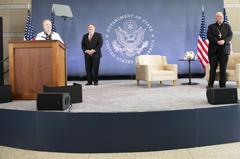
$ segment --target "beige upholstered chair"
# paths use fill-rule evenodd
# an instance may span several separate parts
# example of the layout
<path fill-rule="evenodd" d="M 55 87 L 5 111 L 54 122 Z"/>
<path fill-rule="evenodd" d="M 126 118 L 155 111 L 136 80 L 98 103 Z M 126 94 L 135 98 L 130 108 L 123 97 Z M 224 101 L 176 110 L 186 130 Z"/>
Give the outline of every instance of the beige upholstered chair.
<path fill-rule="evenodd" d="M 233 53 L 229 55 L 229 57 L 227 69 L 227 76 L 226 74 L 227 81 L 236 81 L 238 87 L 240 87 L 240 53 Z M 210 68 L 209 64 L 206 65 L 205 74 L 206 76 L 205 77 L 208 81 L 209 79 L 209 75 L 210 71 L 209 73 Z M 216 75 L 215 80 L 219 80 L 219 67 L 216 72 Z"/>
<path fill-rule="evenodd" d="M 136 57 L 136 77 L 137 83 L 139 86 L 139 81 L 142 80 L 147 81 L 148 87 L 149 88 L 150 88 L 153 81 L 159 81 L 161 85 L 161 82 L 167 80 L 171 80 L 173 81 L 173 85 L 176 85 L 176 81 L 178 77 L 177 78 L 178 73 L 177 66 L 176 64 L 167 64 L 167 61 L 166 56 L 154 55 L 141 55 Z"/>

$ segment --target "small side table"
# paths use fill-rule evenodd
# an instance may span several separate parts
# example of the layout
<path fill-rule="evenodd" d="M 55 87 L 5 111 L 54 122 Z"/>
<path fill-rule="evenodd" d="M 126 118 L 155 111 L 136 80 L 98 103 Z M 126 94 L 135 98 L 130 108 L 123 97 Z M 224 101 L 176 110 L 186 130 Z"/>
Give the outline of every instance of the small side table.
<path fill-rule="evenodd" d="M 181 59 L 178 61 L 184 61 L 188 62 L 189 76 L 189 82 L 185 83 L 182 83 L 182 85 L 197 85 L 200 83 L 196 83 L 191 81 L 192 77 L 191 68 L 191 63 L 195 61 L 199 61 L 196 59 Z"/>

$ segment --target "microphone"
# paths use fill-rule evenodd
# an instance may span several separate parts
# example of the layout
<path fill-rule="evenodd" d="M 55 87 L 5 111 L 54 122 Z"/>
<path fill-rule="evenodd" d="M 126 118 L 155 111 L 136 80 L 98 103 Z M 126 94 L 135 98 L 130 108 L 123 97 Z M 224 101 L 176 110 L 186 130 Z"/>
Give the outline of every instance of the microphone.
<path fill-rule="evenodd" d="M 42 38 L 46 39 L 46 36 L 39 36 Z"/>

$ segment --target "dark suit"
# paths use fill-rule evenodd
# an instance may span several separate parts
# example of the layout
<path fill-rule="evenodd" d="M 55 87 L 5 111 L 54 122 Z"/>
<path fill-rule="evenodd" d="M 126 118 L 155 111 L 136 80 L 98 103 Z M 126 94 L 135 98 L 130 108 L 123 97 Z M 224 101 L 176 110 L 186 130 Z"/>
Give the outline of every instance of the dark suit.
<path fill-rule="evenodd" d="M 230 42 L 232 38 L 233 34 L 231 28 L 229 24 L 222 24 L 220 25 L 216 23 L 215 23 L 208 26 L 207 37 L 209 41 L 208 55 L 209 59 L 210 69 L 210 75 L 209 79 L 208 86 L 211 87 L 214 85 L 215 76 L 216 74 L 216 70 L 218 66 L 218 63 L 220 66 L 220 78 L 219 83 L 220 87 L 225 87 L 226 83 L 226 73 L 228 58 L 229 53 L 230 55 Z M 224 45 L 220 45 L 216 42 L 220 40 L 224 40 L 225 41 Z M 220 37 L 219 35 L 221 32 L 222 36 Z"/>
<path fill-rule="evenodd" d="M 98 83 L 98 76 L 100 61 L 101 56 L 102 56 L 101 52 L 101 48 L 103 44 L 103 40 L 101 34 L 99 33 L 94 32 L 93 36 L 92 37 L 90 42 L 88 38 L 89 34 L 88 33 L 83 36 L 81 46 L 82 44 L 82 49 L 84 53 L 85 61 L 85 66 L 87 78 L 88 83 L 92 83 L 92 80 L 94 83 Z M 92 56 L 84 52 L 87 50 L 90 50 L 93 49 L 96 51 Z"/>

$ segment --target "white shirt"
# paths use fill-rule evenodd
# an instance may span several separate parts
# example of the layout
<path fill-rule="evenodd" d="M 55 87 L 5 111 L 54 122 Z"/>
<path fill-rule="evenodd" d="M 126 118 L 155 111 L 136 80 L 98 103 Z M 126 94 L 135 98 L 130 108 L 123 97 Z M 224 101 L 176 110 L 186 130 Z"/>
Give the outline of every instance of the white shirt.
<path fill-rule="evenodd" d="M 54 32 L 53 32 L 51 36 L 52 40 L 57 40 L 63 43 L 64 44 L 63 40 L 62 39 L 58 33 Z M 38 33 L 35 39 L 36 40 L 46 40 L 46 36 L 44 32 L 39 32 L 41 33 Z"/>
<path fill-rule="evenodd" d="M 93 33 L 89 33 L 88 38 L 89 40 L 91 36 L 91 38 L 92 38 L 94 34 L 94 31 Z"/>

